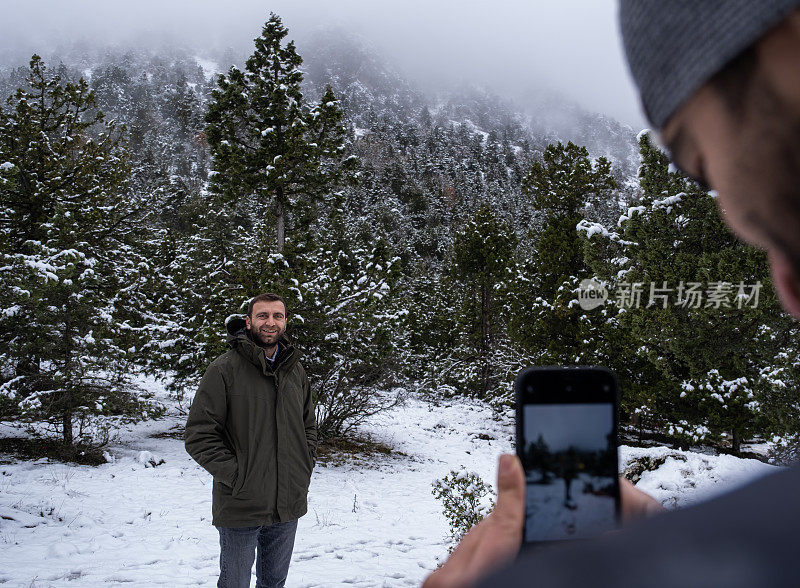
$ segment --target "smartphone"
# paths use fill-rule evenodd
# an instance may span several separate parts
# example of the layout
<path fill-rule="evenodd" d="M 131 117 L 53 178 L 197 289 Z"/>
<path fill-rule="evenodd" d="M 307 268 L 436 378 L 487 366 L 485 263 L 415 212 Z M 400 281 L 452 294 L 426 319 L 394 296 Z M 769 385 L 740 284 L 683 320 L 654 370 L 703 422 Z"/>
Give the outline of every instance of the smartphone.
<path fill-rule="evenodd" d="M 617 448 L 617 387 L 614 373 L 605 368 L 588 366 L 568 367 L 536 367 L 523 370 L 515 380 L 516 408 L 516 449 L 524 468 L 526 480 L 526 514 L 523 540 L 527 544 L 548 544 L 561 541 L 587 539 L 600 535 L 618 526 L 620 508 Z"/>

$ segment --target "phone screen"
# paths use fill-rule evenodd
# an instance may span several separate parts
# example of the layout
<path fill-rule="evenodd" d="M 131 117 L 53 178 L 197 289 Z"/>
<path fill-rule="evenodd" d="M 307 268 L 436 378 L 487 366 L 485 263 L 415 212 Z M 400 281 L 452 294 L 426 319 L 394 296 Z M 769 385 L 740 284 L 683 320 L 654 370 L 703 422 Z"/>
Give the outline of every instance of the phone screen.
<path fill-rule="evenodd" d="M 617 527 L 618 487 L 616 431 L 616 393 L 612 375 L 602 376 L 602 384 L 595 393 L 597 378 L 590 373 L 571 372 L 565 390 L 575 389 L 572 394 L 566 391 L 557 394 L 553 390 L 562 385 L 558 375 L 551 370 L 546 380 L 549 392 L 541 394 L 530 393 L 518 409 L 518 453 L 522 461 L 526 478 L 526 503 L 525 542 L 532 543 L 592 538 Z M 530 391 L 538 387 L 535 373 L 532 380 L 528 378 L 526 386 Z M 553 402 L 557 397 L 564 402 Z"/>

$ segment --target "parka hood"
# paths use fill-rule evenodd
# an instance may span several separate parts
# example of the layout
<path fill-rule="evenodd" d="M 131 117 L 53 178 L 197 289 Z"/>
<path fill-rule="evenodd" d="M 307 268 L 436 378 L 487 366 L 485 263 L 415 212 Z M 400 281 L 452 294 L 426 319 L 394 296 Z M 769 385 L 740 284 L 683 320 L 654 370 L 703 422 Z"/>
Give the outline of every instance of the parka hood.
<path fill-rule="evenodd" d="M 231 315 L 226 320 L 227 342 L 229 347 L 236 350 L 253 363 L 264 370 L 268 370 L 264 349 L 258 345 L 251 339 L 247 330 L 245 318 L 240 315 Z M 278 341 L 278 357 L 275 363 L 276 369 L 284 364 L 289 367 L 298 360 L 298 354 L 292 344 L 284 334 Z"/>
<path fill-rule="evenodd" d="M 232 338 L 235 338 L 240 331 L 245 331 L 246 327 L 246 321 L 244 317 L 240 315 L 231 315 L 226 319 L 225 323 L 229 344 Z"/>

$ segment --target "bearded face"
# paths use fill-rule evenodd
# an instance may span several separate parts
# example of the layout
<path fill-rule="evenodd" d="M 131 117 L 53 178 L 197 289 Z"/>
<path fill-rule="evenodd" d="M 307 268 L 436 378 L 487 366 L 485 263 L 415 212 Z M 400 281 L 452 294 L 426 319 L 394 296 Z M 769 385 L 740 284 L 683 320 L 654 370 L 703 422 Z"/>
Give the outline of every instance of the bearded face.
<path fill-rule="evenodd" d="M 270 350 L 276 346 L 278 341 L 283 335 L 286 329 L 286 321 L 285 308 L 282 302 L 278 301 L 259 301 L 253 306 L 252 315 L 246 317 L 246 326 L 252 338 L 257 344 L 266 349 Z"/>

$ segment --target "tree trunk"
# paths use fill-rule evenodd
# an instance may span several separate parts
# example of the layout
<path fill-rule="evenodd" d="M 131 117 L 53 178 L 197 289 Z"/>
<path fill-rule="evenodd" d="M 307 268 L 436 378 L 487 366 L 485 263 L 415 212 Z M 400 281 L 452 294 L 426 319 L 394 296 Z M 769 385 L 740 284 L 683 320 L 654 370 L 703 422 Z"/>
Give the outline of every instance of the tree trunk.
<path fill-rule="evenodd" d="M 277 229 L 277 249 L 278 253 L 282 253 L 284 247 L 285 237 L 285 214 L 282 196 L 279 192 L 277 199 L 276 209 Z"/>
<path fill-rule="evenodd" d="M 72 423 L 72 412 L 69 407 L 62 412 L 62 416 L 63 438 L 66 445 L 71 446 L 74 441 Z"/>
<path fill-rule="evenodd" d="M 488 286 L 481 287 L 481 343 L 480 347 L 481 359 L 481 388 L 480 392 L 481 396 L 485 398 L 489 390 L 491 371 L 490 355 L 492 346 L 491 327 L 490 300 L 491 292 Z"/>
<path fill-rule="evenodd" d="M 63 365 L 62 372 L 70 375 L 65 383 L 66 387 L 63 392 L 61 407 L 61 416 L 63 432 L 63 438 L 66 446 L 72 446 L 74 441 L 72 422 L 73 412 L 73 391 L 71 388 L 71 373 L 74 369 L 72 361 L 72 354 L 73 348 L 71 343 L 72 339 L 71 317 L 74 310 L 68 302 L 65 312 L 66 319 L 64 323 L 64 340 L 66 343 L 63 353 Z"/>
<path fill-rule="evenodd" d="M 740 454 L 741 442 L 740 436 L 738 430 L 734 429 L 732 431 L 732 450 L 734 454 L 738 456 Z"/>

